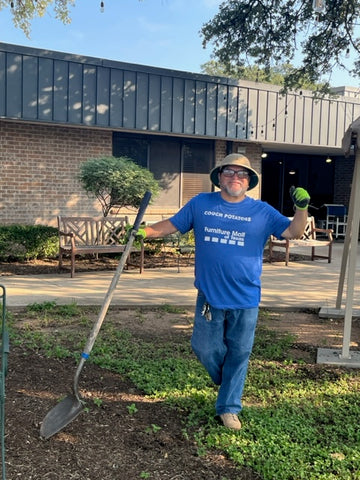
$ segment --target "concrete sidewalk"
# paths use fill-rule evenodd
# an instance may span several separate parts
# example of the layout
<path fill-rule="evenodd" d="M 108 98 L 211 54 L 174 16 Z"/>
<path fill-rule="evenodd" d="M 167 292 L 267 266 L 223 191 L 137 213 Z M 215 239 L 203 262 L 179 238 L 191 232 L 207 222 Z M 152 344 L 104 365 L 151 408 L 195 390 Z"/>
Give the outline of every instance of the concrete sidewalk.
<path fill-rule="evenodd" d="M 270 306 L 275 307 L 277 303 L 282 307 L 319 308 L 323 307 L 330 308 L 334 308 L 336 303 L 339 279 L 344 245 L 342 242 L 334 242 L 333 247 L 332 261 L 329 265 L 326 260 L 302 261 L 290 262 L 288 267 L 285 267 L 283 263 L 269 264 L 264 264 L 262 279 L 262 300 L 261 305 L 265 307 Z M 359 309 L 360 305 L 360 264 L 359 260 L 360 252 L 358 245 L 357 259 L 353 305 L 353 309 Z M 345 281 L 342 298 L 342 306 L 344 306 L 346 299 L 346 289 L 348 270 L 346 270 Z M 301 253 L 309 255 L 309 249 L 293 248 L 292 253 Z"/>
<path fill-rule="evenodd" d="M 268 264 L 263 265 L 261 307 L 278 308 L 308 308 L 335 307 L 343 247 L 343 243 L 335 242 L 333 248 L 333 259 L 331 265 L 325 260 L 291 262 L 287 268 L 283 262 Z M 0 277 L 0 283 L 6 287 L 7 306 L 25 306 L 36 302 L 55 301 L 59 304 L 74 302 L 80 305 L 101 305 L 115 272 L 99 272 L 79 273 L 73 279 L 66 273 L 50 275 L 6 276 Z M 147 269 L 142 275 L 135 270 L 123 272 L 112 300 L 111 305 L 140 305 L 144 306 L 166 304 L 189 306 L 195 305 L 196 291 L 193 285 L 193 267 L 185 267 L 178 273 L 176 268 Z M 357 265 L 354 299 L 354 308 L 360 308 L 360 267 Z M 293 249 L 292 252 L 301 253 L 301 249 L 297 250 Z M 303 253 L 309 254 L 308 250 Z"/>

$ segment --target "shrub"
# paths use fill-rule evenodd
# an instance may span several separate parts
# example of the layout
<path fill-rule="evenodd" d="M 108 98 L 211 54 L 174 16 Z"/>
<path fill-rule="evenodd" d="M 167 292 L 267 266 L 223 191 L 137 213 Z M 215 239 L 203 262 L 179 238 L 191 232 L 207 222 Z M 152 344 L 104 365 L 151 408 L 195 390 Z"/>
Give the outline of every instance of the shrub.
<path fill-rule="evenodd" d="M 149 170 L 138 165 L 133 161 L 126 157 L 104 157 L 88 160 L 81 165 L 80 174 L 79 178 L 83 188 L 90 195 L 94 195 L 99 201 L 101 205 L 104 217 L 106 217 L 112 209 L 119 209 L 130 206 L 138 208 L 146 191 L 150 191 L 154 199 L 159 192 L 159 185 Z"/>
<path fill-rule="evenodd" d="M 39 225 L 9 225 L 7 226 L 0 226 L 0 261 L 20 261 L 54 257 L 58 254 L 58 230 L 54 227 Z"/>

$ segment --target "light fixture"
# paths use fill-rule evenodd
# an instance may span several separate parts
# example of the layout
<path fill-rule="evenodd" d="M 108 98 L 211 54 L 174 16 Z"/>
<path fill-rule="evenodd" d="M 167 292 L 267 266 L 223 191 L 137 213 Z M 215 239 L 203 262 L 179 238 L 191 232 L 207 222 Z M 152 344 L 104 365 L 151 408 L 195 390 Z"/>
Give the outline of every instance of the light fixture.
<path fill-rule="evenodd" d="M 332 160 L 328 155 L 325 161 L 327 163 L 332 163 Z"/>
<path fill-rule="evenodd" d="M 313 0 L 313 10 L 317 13 L 324 13 L 325 11 L 325 0 Z"/>
<path fill-rule="evenodd" d="M 296 173 L 296 171 L 294 170 L 290 170 L 289 173 L 289 175 L 295 175 Z"/>
<path fill-rule="evenodd" d="M 269 155 L 265 152 L 262 152 L 261 157 L 261 158 L 265 158 Z"/>
<path fill-rule="evenodd" d="M 100 4 L 100 9 L 101 13 L 104 13 L 104 1 L 101 1 Z"/>

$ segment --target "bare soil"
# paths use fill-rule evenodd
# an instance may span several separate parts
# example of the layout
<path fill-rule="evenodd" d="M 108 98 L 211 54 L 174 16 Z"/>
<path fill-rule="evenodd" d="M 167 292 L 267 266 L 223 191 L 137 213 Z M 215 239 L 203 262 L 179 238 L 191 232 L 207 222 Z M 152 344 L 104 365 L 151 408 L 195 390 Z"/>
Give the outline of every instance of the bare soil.
<path fill-rule="evenodd" d="M 63 267 L 60 272 L 57 259 L 50 258 L 48 259 L 42 259 L 27 261 L 0 262 L 0 276 L 17 275 L 28 275 L 47 274 L 66 273 L 70 271 L 70 259 L 64 258 Z M 144 263 L 145 269 L 160 267 L 181 266 L 192 266 L 194 262 L 193 256 L 185 255 L 179 256 L 170 252 L 163 254 L 150 254 L 146 252 Z M 97 258 L 94 256 L 89 255 L 82 257 L 76 257 L 76 272 L 86 272 L 102 270 L 115 270 L 119 261 L 115 256 L 104 256 Z M 310 259 L 310 257 L 294 253 L 290 253 L 290 261 Z M 274 251 L 274 261 L 284 261 L 285 257 L 283 252 Z M 269 252 L 265 249 L 263 259 L 264 263 L 269 263 Z M 137 262 L 136 254 L 131 254 L 135 264 Z M 128 268 L 139 268 L 133 265 Z"/>
<path fill-rule="evenodd" d="M 126 378 L 88 363 L 82 371 L 80 389 L 85 399 L 101 399 L 101 407 L 92 406 L 88 412 L 83 413 L 59 433 L 47 440 L 40 438 L 39 430 L 42 419 L 56 403 L 57 399 L 70 393 L 76 366 L 72 360 L 54 360 L 43 357 L 40 353 L 13 346 L 9 355 L 9 371 L 6 380 L 5 433 L 7 480 L 14 480 L 18 478 L 59 480 L 68 479 L 95 480 L 137 480 L 143 478 L 155 480 L 261 480 L 255 473 L 247 469 L 238 469 L 218 451 L 212 451 L 204 456 L 199 456 L 194 442 L 182 436 L 183 420 L 181 413 L 158 401 L 150 400 Z M 259 324 L 279 331 L 292 333 L 297 336 L 293 350 L 294 355 L 313 364 L 313 375 L 321 375 L 321 367 L 315 364 L 316 349 L 320 346 L 341 347 L 343 324 L 341 320 L 320 320 L 315 311 L 297 312 L 278 311 L 265 314 Z M 190 341 L 192 312 L 186 310 L 182 315 L 164 312 L 160 315 L 153 309 L 142 309 L 140 323 L 138 310 L 111 307 L 106 315 L 115 319 L 119 327 L 131 331 L 133 335 L 150 340 L 165 341 L 187 337 Z M 33 317 L 28 316 L 25 309 L 11 309 L 20 326 L 38 328 Z M 27 265 L 26 273 L 45 273 L 44 268 L 57 268 L 56 264 Z M 353 330 L 353 346 L 359 349 L 360 325 L 356 321 Z M 1 265 L 2 275 L 26 274 L 24 268 L 5 271 Z M 127 407 L 135 403 L 138 410 L 136 415 L 130 415 Z M 156 435 L 149 433 L 149 426 L 154 425 L 161 427 Z M 104 266 L 91 263 L 92 269 Z M 89 268 L 85 263 L 78 268 Z M 99 313 L 94 311 L 94 321 Z"/>
<path fill-rule="evenodd" d="M 62 273 L 68 273 L 71 267 L 69 258 L 65 258 L 63 262 L 63 267 L 59 271 L 58 260 L 53 258 L 41 259 L 25 261 L 18 261 L 0 262 L 0 276 L 17 275 L 57 274 Z M 111 270 L 115 270 L 120 260 L 114 255 L 102 256 L 98 258 L 94 255 L 88 255 L 81 257 L 77 257 L 75 264 L 76 272 L 85 272 Z M 158 267 L 183 266 L 188 266 L 193 265 L 193 258 L 185 255 L 180 257 L 176 254 L 168 253 L 165 255 L 156 254 L 152 255 L 147 253 L 144 260 L 144 268 L 149 269 Z M 133 264 L 125 268 L 138 269 L 138 260 L 136 253 L 131 253 L 131 259 Z"/>

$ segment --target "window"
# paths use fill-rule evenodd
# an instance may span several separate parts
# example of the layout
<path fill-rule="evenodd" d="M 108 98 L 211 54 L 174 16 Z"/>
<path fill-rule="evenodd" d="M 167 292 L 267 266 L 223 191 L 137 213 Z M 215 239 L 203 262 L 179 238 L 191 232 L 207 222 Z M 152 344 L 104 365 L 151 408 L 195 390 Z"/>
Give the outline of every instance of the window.
<path fill-rule="evenodd" d="M 214 142 L 207 140 L 196 140 L 192 141 L 173 137 L 154 135 L 135 135 L 113 132 L 113 155 L 117 157 L 122 156 L 127 156 L 141 166 L 149 169 L 160 183 L 162 191 L 156 201 L 156 205 L 177 208 L 183 205 L 194 196 L 201 192 L 210 192 L 212 188 L 209 173 L 214 163 Z"/>
<path fill-rule="evenodd" d="M 209 173 L 213 164 L 213 142 L 184 142 L 183 149 L 183 175 L 182 198 L 182 205 L 199 193 L 204 192 L 209 192 L 212 188 Z"/>
<path fill-rule="evenodd" d="M 124 136 L 120 134 L 114 133 L 113 136 L 113 156 L 118 157 L 125 156 L 129 158 L 142 167 L 147 168 L 148 166 L 148 141 L 145 139 L 141 139 L 134 136 Z"/>

